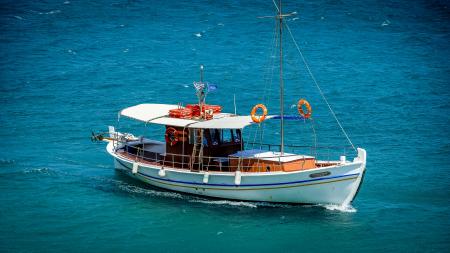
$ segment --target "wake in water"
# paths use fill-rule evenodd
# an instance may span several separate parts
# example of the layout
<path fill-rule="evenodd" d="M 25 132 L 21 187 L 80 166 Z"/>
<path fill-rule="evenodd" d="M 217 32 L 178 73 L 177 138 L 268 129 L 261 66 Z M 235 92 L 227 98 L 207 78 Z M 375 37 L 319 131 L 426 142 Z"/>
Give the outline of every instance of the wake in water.
<path fill-rule="evenodd" d="M 261 202 L 252 202 L 229 200 L 214 200 L 204 199 L 198 198 L 200 199 L 192 199 L 188 202 L 207 204 L 208 205 L 221 205 L 235 207 L 246 207 L 250 208 L 267 207 L 280 208 L 311 207 L 317 207 L 324 208 L 331 211 L 337 211 L 347 213 L 353 213 L 357 211 L 353 206 L 349 205 L 344 206 L 338 205 L 329 204 L 311 205 L 306 205 L 284 204 L 279 203 Z"/>
<path fill-rule="evenodd" d="M 53 10 L 45 12 L 38 11 L 32 10 L 28 10 L 28 12 L 29 12 L 40 15 L 51 15 L 61 13 L 61 10 L 57 9 L 55 10 Z"/>
<path fill-rule="evenodd" d="M 4 165 L 8 165 L 9 166 L 15 163 L 15 160 L 11 159 L 5 159 L 1 158 L 0 161 L 0 166 Z"/>
<path fill-rule="evenodd" d="M 212 206 L 219 206 L 235 208 L 284 208 L 282 209 L 301 207 L 301 208 L 316 207 L 324 208 L 331 211 L 337 211 L 347 213 L 354 213 L 357 211 L 353 206 L 349 205 L 343 206 L 330 204 L 308 205 L 301 205 L 264 202 L 256 202 L 237 200 L 230 200 L 214 199 L 169 191 L 162 190 L 151 186 L 143 185 L 142 186 L 135 184 L 134 179 L 123 178 L 115 179 L 102 176 L 90 176 L 73 173 L 69 173 L 65 171 L 56 170 L 44 167 L 40 168 L 27 168 L 21 173 L 45 176 L 59 176 L 70 177 L 69 181 L 75 177 L 81 180 L 82 184 L 88 183 L 88 185 L 94 186 L 94 188 L 109 192 L 117 192 L 117 189 L 122 192 L 129 194 L 135 194 L 143 196 L 159 197 L 173 199 L 178 199 L 186 201 L 190 203 L 197 203 Z"/>
<path fill-rule="evenodd" d="M 50 176 L 64 175 L 65 176 L 76 177 L 80 179 L 84 182 L 89 181 L 93 182 L 94 188 L 103 190 L 109 192 L 113 192 L 117 190 L 129 194 L 135 194 L 143 196 L 158 197 L 183 200 L 192 203 L 197 203 L 212 206 L 220 206 L 234 208 L 281 208 L 285 209 L 298 207 L 303 208 L 316 207 L 325 208 L 326 210 L 335 211 L 346 213 L 354 213 L 357 211 L 353 206 L 349 205 L 320 204 L 318 205 L 301 205 L 265 202 L 256 202 L 237 200 L 228 200 L 214 199 L 169 191 L 162 190 L 154 187 L 145 185 L 141 186 L 137 185 L 132 182 L 128 183 L 127 180 L 116 179 L 100 176 L 84 176 L 77 174 L 73 174 L 47 168 L 33 168 L 24 170 L 23 173 L 28 174 L 32 174 Z M 93 183 L 89 183 L 90 186 Z"/>
<path fill-rule="evenodd" d="M 48 168 L 44 167 L 42 168 L 37 168 L 25 169 L 23 172 L 26 174 L 38 174 L 49 175 L 53 175 L 57 174 L 56 172 Z"/>
<path fill-rule="evenodd" d="M 264 202 L 253 202 L 234 200 L 215 200 L 198 198 L 198 199 L 189 200 L 189 202 L 206 204 L 209 205 L 221 205 L 235 207 L 247 207 L 251 208 L 266 207 L 290 208 L 295 207 L 295 205 L 287 204 L 276 203 Z"/>
<path fill-rule="evenodd" d="M 343 205 L 327 204 L 324 204 L 320 205 L 316 205 L 319 206 L 323 207 L 326 209 L 332 211 L 338 211 L 348 213 L 354 213 L 358 210 L 357 209 L 350 205 Z"/>
<path fill-rule="evenodd" d="M 184 196 L 178 193 L 174 192 L 159 191 L 157 190 L 151 189 L 147 189 L 132 185 L 126 183 L 121 181 L 113 180 L 117 184 L 119 189 L 126 192 L 136 194 L 148 195 L 153 196 L 169 198 L 176 199 L 184 199 Z"/>
<path fill-rule="evenodd" d="M 199 199 L 195 199 L 193 200 L 189 200 L 189 202 L 206 204 L 213 205 L 220 205 L 239 206 L 246 207 L 255 208 L 258 206 L 256 205 L 248 202 L 238 201 L 220 200 L 213 200 Z"/>

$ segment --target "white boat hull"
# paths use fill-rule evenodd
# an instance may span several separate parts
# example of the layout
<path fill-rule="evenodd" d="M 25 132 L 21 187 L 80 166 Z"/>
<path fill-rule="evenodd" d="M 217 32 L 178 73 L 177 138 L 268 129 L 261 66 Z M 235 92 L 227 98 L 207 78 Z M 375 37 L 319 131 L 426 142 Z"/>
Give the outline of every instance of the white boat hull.
<path fill-rule="evenodd" d="M 139 163 L 114 153 L 112 142 L 107 145 L 108 153 L 114 156 L 115 168 L 125 172 L 132 177 L 151 185 L 169 190 L 204 196 L 227 199 L 270 202 L 313 204 L 332 204 L 345 205 L 350 203 L 355 196 L 361 183 L 365 168 L 366 154 L 364 149 L 358 149 L 358 157 L 352 162 L 330 167 L 313 169 L 304 171 L 286 172 L 248 173 L 214 172 L 201 172 L 193 172 L 185 170 L 169 168 L 145 163 Z"/>

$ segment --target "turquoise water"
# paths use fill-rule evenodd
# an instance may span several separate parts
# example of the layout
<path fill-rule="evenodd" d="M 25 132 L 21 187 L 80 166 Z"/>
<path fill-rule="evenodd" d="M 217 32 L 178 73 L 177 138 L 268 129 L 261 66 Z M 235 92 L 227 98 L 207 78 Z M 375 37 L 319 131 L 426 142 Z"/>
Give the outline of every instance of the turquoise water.
<path fill-rule="evenodd" d="M 118 110 L 139 103 L 173 103 L 194 101 L 192 81 L 198 80 L 198 66 L 204 63 L 206 80 L 218 85 L 218 90 L 207 98 L 210 103 L 222 104 L 226 111 L 233 111 L 233 94 L 236 94 L 238 113 L 247 114 L 254 104 L 261 102 L 265 91 L 269 95 L 269 112 L 277 113 L 277 81 L 271 84 L 267 76 L 270 60 L 273 20 L 255 18 L 273 14 L 272 1 L 95 1 L 61 1 L 2 1 L 0 8 L 0 140 L 0 252 L 118 251 L 159 252 L 246 252 L 359 251 L 446 252 L 449 246 L 450 130 L 449 6 L 443 1 L 287 1 L 284 10 L 300 13 L 288 22 L 324 91 L 356 146 L 365 147 L 368 153 L 367 171 L 363 187 L 350 209 L 338 210 L 332 206 L 298 206 L 214 200 L 163 191 L 146 186 L 114 171 L 112 160 L 105 152 L 103 144 L 92 144 L 89 139 L 90 130 L 105 130 L 107 125 L 115 124 Z M 286 38 L 286 111 L 296 113 L 292 106 L 302 96 L 312 103 L 319 145 L 347 144 L 320 97 L 292 45 Z M 287 122 L 287 143 L 311 143 L 311 132 L 309 123 Z M 279 134 L 275 131 L 266 135 L 266 142 L 278 143 Z M 135 124 L 139 131 L 145 131 L 143 125 Z"/>

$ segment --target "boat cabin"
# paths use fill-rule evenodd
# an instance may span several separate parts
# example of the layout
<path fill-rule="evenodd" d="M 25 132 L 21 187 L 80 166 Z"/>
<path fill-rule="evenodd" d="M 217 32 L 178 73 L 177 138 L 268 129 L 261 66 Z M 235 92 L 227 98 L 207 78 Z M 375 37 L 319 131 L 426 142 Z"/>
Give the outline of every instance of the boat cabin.
<path fill-rule="evenodd" d="M 148 123 L 165 125 L 164 142 L 156 141 L 143 138 L 135 138 L 118 145 L 117 154 L 142 162 L 153 163 L 168 167 L 198 171 L 202 170 L 231 172 L 239 170 L 243 172 L 263 172 L 304 170 L 316 167 L 314 157 L 260 150 L 245 150 L 245 145 L 242 134 L 242 128 L 254 123 L 250 116 L 240 116 L 224 113 L 217 109 L 211 113 L 210 117 L 205 119 L 186 114 L 185 108 L 177 105 L 147 104 L 141 104 L 121 110 L 120 115 Z M 175 111 L 182 112 L 174 116 L 170 114 Z"/>

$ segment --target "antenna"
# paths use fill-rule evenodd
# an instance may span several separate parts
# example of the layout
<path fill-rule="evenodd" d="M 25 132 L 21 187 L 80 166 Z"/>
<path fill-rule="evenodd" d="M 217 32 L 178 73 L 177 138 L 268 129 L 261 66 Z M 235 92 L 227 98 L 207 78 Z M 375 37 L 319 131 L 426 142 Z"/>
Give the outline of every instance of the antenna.
<path fill-rule="evenodd" d="M 236 102 L 236 97 L 234 92 L 233 96 L 234 100 L 233 98 L 234 106 L 234 114 L 237 115 Z"/>
<path fill-rule="evenodd" d="M 203 83 L 203 74 L 204 66 L 202 65 L 200 65 L 200 82 Z"/>

